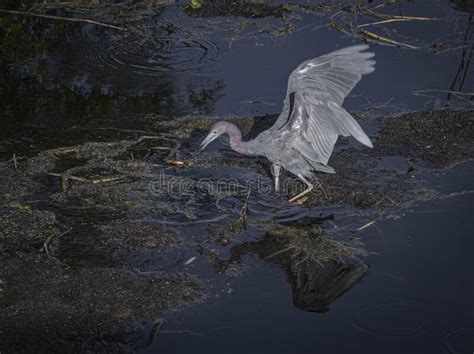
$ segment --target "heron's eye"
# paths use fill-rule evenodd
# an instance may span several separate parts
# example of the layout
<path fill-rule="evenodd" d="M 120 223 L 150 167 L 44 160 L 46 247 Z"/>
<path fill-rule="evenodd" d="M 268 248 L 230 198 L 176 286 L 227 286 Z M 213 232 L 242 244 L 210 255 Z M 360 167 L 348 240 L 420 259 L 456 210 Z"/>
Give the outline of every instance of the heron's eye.
<path fill-rule="evenodd" d="M 217 133 L 217 131 L 213 131 L 213 134 L 216 135 Z"/>

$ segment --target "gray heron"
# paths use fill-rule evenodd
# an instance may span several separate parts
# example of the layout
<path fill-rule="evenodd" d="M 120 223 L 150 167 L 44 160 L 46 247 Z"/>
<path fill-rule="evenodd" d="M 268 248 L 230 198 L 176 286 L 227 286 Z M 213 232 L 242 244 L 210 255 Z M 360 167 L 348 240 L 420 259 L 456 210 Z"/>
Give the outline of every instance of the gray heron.
<path fill-rule="evenodd" d="M 228 134 L 230 146 L 234 151 L 251 156 L 265 156 L 272 164 L 272 171 L 275 181 L 275 192 L 279 193 L 279 179 L 282 168 L 297 176 L 307 187 L 304 191 L 290 199 L 290 203 L 297 200 L 313 190 L 313 185 L 309 180 L 316 177 L 315 172 L 336 173 L 328 163 L 339 135 L 353 137 L 367 147 L 373 147 L 369 138 L 357 122 L 342 106 L 344 99 L 360 80 L 362 76 L 374 72 L 374 53 L 367 51 L 368 45 L 353 45 L 304 62 L 295 69 L 289 77 L 286 96 L 281 114 L 272 127 L 260 133 L 254 140 L 242 141 L 242 134 L 238 127 L 229 122 L 221 121 L 214 124 L 209 133 L 200 146 L 201 151 L 213 141 L 223 134 Z"/>

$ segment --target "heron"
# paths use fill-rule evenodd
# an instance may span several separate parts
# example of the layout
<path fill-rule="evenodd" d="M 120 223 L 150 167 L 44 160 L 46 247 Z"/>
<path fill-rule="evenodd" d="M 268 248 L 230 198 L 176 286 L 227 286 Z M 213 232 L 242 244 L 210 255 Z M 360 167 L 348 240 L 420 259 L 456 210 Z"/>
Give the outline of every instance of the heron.
<path fill-rule="evenodd" d="M 372 148 L 372 142 L 355 119 L 342 107 L 343 101 L 361 79 L 362 76 L 373 72 L 375 68 L 374 53 L 367 51 L 369 47 L 363 44 L 343 48 L 303 62 L 293 70 L 289 77 L 282 111 L 273 126 L 262 132 L 253 140 L 243 141 L 241 132 L 237 126 L 229 122 L 219 121 L 214 124 L 200 146 L 200 152 L 224 133 L 228 135 L 231 149 L 239 153 L 250 156 L 263 156 L 272 163 L 271 169 L 275 184 L 275 193 L 279 193 L 279 181 L 282 170 L 286 170 L 298 177 L 307 188 L 288 201 L 295 202 L 313 190 L 314 186 L 310 181 L 317 178 L 316 172 L 320 172 L 333 174 L 336 170 L 327 164 L 339 136 L 352 136 L 363 145 Z"/>

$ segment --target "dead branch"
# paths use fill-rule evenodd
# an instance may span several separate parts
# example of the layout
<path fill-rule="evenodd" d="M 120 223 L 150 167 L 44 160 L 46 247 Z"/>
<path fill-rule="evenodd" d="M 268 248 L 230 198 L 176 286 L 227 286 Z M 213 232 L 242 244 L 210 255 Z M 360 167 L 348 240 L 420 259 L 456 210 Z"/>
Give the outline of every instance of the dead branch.
<path fill-rule="evenodd" d="M 392 18 L 385 20 L 374 22 L 363 24 L 362 24 L 356 27 L 359 28 L 370 26 L 379 25 L 388 23 L 399 22 L 404 22 L 417 20 L 422 21 L 432 20 L 436 20 L 438 19 L 424 18 L 411 18 L 407 17 L 409 18 Z"/>
<path fill-rule="evenodd" d="M 360 11 L 371 16 L 382 18 L 404 20 L 418 20 L 422 21 L 427 20 L 438 20 L 440 19 L 436 19 L 424 17 L 411 16 L 391 15 L 384 14 L 377 12 L 373 11 L 372 9 L 366 8 L 360 8 Z"/>
<path fill-rule="evenodd" d="M 353 231 L 361 231 L 373 225 L 377 222 L 377 220 L 373 220 L 364 225 L 360 227 Z"/>
<path fill-rule="evenodd" d="M 364 39 L 374 41 L 385 44 L 396 46 L 400 46 L 412 49 L 417 49 L 417 47 L 407 44 L 402 43 L 374 33 L 366 30 L 360 30 L 359 33 Z"/>
<path fill-rule="evenodd" d="M 161 137 L 157 136 L 141 136 L 137 141 L 137 143 L 140 143 L 145 140 L 156 139 L 161 139 Z"/>
<path fill-rule="evenodd" d="M 76 18 L 63 17 L 51 15 L 38 14 L 27 12 L 12 10 L 8 10 L 0 9 L 0 13 L 3 13 L 17 15 L 35 17 L 56 20 L 67 21 L 72 22 L 87 23 L 108 28 L 110 28 L 122 31 L 127 31 L 127 29 L 123 27 L 119 27 L 117 26 L 104 23 L 88 19 Z"/>
<path fill-rule="evenodd" d="M 412 94 L 416 95 L 420 95 L 426 93 L 448 93 L 453 95 L 457 95 L 474 97 L 474 92 L 463 92 L 448 90 L 428 89 L 424 90 L 420 90 L 412 91 Z"/>
<path fill-rule="evenodd" d="M 47 173 L 47 176 L 48 175 L 56 177 L 61 177 L 62 181 L 65 180 L 67 181 L 68 179 L 79 182 L 89 184 L 95 184 L 111 182 L 119 180 L 125 178 L 124 176 L 114 177 L 103 178 L 93 179 L 89 179 L 72 175 L 68 176 L 58 173 Z M 67 186 L 66 188 L 63 188 L 63 190 L 67 190 Z"/>
<path fill-rule="evenodd" d="M 251 190 L 249 189 L 244 203 L 242 207 L 240 212 L 240 216 L 238 220 L 237 219 L 237 223 L 242 223 L 245 230 L 247 223 L 248 204 L 248 201 L 250 196 Z"/>
<path fill-rule="evenodd" d="M 102 183 L 106 183 L 116 181 L 125 178 L 124 176 L 119 176 L 119 177 L 101 178 L 92 180 L 91 179 L 89 183 L 95 184 Z"/>
<path fill-rule="evenodd" d="M 264 259 L 266 261 L 278 255 L 286 252 L 297 247 L 293 246 L 289 246 L 289 247 L 282 249 L 271 254 Z"/>

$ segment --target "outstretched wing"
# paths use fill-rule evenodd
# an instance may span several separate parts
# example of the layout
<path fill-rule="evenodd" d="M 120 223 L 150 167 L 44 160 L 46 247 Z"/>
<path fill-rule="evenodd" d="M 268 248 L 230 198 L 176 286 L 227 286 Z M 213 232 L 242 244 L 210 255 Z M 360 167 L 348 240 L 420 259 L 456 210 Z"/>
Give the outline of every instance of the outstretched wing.
<path fill-rule="evenodd" d="M 356 121 L 342 106 L 344 99 L 360 80 L 362 75 L 374 72 L 374 53 L 364 51 L 368 49 L 368 45 L 356 45 L 339 50 L 305 62 L 298 66 L 289 77 L 287 95 L 282 113 L 274 125 L 270 130 L 289 133 L 293 140 L 293 144 L 305 157 L 314 162 L 326 165 L 339 135 L 347 136 L 352 135 L 363 144 L 372 147 L 370 140 Z"/>
<path fill-rule="evenodd" d="M 326 165 L 332 153 L 335 144 L 339 135 L 346 136 L 352 135 L 360 142 L 367 146 L 372 147 L 371 141 L 354 118 L 343 108 L 334 102 L 322 100 L 315 97 L 313 92 L 309 91 L 300 91 L 295 94 L 294 108 L 290 117 L 289 124 L 281 129 L 289 132 L 288 136 L 291 137 L 292 145 L 302 154 L 311 161 Z"/>

